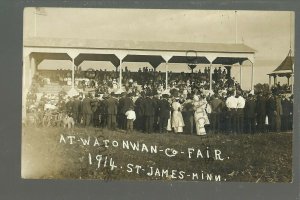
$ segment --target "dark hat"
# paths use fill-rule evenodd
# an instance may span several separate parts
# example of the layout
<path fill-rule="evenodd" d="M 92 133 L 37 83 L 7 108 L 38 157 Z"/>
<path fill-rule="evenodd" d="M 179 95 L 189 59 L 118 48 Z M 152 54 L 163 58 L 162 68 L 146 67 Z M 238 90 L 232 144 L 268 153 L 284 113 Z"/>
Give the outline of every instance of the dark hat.
<path fill-rule="evenodd" d="M 169 98 L 169 95 L 167 94 L 162 94 L 162 97 L 165 98 Z"/>

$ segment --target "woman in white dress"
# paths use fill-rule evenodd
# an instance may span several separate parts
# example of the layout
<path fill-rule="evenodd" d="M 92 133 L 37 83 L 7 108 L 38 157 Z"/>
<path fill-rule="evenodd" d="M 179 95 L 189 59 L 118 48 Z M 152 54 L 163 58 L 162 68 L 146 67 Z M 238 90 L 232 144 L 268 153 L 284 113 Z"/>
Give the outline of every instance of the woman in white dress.
<path fill-rule="evenodd" d="M 196 131 L 197 135 L 206 135 L 205 125 L 208 124 L 209 124 L 209 120 L 205 108 L 206 110 L 207 103 L 205 99 L 200 99 L 199 96 L 195 95 L 193 104 L 195 112 L 194 115 L 196 127 Z"/>
<path fill-rule="evenodd" d="M 174 102 L 172 104 L 172 108 L 173 112 L 172 117 L 172 126 L 174 130 L 175 133 L 181 133 L 183 132 L 183 128 L 185 124 L 184 123 L 181 111 L 182 109 L 182 107 L 180 103 L 179 102 L 179 98 L 176 98 Z"/>

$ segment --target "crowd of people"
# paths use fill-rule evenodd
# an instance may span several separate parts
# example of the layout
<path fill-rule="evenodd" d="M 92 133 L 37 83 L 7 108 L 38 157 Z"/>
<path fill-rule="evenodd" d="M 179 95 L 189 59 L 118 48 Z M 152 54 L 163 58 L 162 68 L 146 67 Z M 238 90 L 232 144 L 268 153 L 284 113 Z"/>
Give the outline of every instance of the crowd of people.
<path fill-rule="evenodd" d="M 40 113 L 39 116 L 52 109 L 56 109 L 60 112 L 63 112 L 74 119 L 75 126 L 88 127 L 92 126 L 114 130 L 118 129 L 130 132 L 137 131 L 147 133 L 165 133 L 169 132 L 201 135 L 222 133 L 227 134 L 257 133 L 287 131 L 291 131 L 293 122 L 293 95 L 281 94 L 279 90 L 257 91 L 243 91 L 233 77 L 229 76 L 225 70 L 215 69 L 213 75 L 213 91 L 207 90 L 209 86 L 209 68 L 196 73 L 170 73 L 168 89 L 164 89 L 163 80 L 156 76 L 156 71 L 144 68 L 136 73 L 131 73 L 125 68 L 122 93 L 116 92 L 112 83 L 117 83 L 114 76 L 115 72 L 101 73 L 92 80 L 96 82 L 94 92 L 82 93 L 76 96 L 70 97 L 63 91 L 57 95 L 43 94 L 39 101 L 34 91 L 29 92 L 27 98 L 27 112 Z M 148 78 L 140 85 L 139 79 L 143 78 L 143 74 Z M 137 79 L 129 74 L 140 74 Z"/>

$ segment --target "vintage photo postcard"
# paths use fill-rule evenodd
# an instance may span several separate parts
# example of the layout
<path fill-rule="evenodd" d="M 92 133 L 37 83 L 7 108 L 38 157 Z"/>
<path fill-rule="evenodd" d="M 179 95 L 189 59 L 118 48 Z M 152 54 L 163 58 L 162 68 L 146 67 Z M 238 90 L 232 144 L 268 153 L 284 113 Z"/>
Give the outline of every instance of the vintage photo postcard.
<path fill-rule="evenodd" d="M 192 181 L 213 182 L 249 182 L 260 183 L 293 182 L 292 173 L 294 55 L 295 18 L 294 12 L 282 11 L 201 10 L 66 8 L 28 7 L 24 9 L 23 40 L 22 132 L 21 175 L 23 179 L 71 179 Z"/>

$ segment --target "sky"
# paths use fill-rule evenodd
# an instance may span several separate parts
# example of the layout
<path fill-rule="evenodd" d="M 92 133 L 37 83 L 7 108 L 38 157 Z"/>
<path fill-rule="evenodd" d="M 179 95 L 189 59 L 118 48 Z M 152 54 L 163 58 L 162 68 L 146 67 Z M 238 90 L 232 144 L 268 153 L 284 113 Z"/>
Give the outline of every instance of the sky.
<path fill-rule="evenodd" d="M 290 48 L 290 41 L 291 41 L 293 53 L 294 45 L 294 13 L 286 11 L 239 11 L 229 10 L 225 11 L 217 10 L 192 10 L 144 9 L 118 9 L 84 8 L 44 8 L 36 10 L 35 8 L 25 8 L 24 13 L 24 38 L 33 37 L 73 38 L 84 39 L 119 40 L 155 41 L 178 42 L 221 43 L 239 43 L 243 43 L 256 50 L 254 68 L 255 66 L 255 82 L 268 82 L 268 77 L 266 74 L 274 70 L 283 60 L 286 56 Z M 71 65 L 63 61 L 45 61 L 40 64 L 41 68 L 49 66 L 54 66 Z M 243 82 L 249 83 L 250 66 L 243 69 Z M 179 65 L 174 67 L 174 71 L 187 71 L 187 66 Z M 95 65 L 99 66 L 99 63 L 86 62 L 82 64 L 88 66 Z M 232 74 L 238 76 L 238 68 L 234 68 Z M 108 63 L 100 63 L 104 66 Z M 285 78 L 280 81 L 284 82 Z"/>

